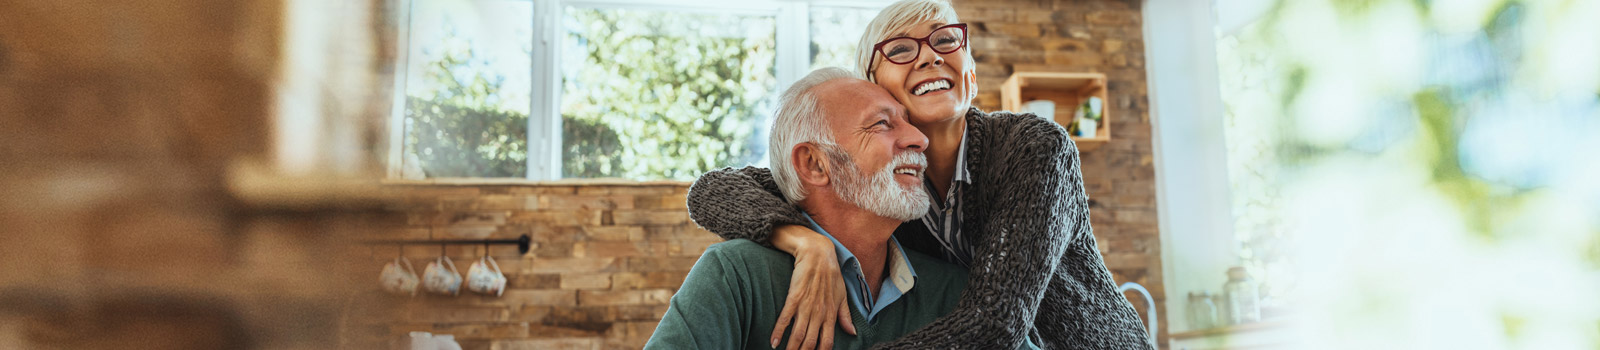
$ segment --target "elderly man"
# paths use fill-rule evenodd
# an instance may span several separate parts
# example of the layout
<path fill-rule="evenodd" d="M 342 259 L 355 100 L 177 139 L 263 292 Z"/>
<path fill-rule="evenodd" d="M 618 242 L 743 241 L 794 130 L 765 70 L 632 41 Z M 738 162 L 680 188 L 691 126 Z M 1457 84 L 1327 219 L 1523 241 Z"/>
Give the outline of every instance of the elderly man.
<path fill-rule="evenodd" d="M 850 302 L 850 314 L 856 334 L 839 333 L 836 339 L 813 339 L 803 347 L 862 348 L 909 333 L 953 309 L 966 282 L 968 274 L 959 267 L 900 247 L 891 235 L 899 224 L 925 214 L 930 201 L 921 182 L 927 139 L 907 122 L 905 109 L 880 87 L 837 68 L 825 68 L 810 73 L 787 90 L 781 99 L 770 145 L 773 173 L 784 197 L 807 213 L 813 230 L 828 236 L 834 243 Z M 795 259 L 786 253 L 741 239 L 711 245 L 686 277 L 646 348 L 720 349 L 771 349 L 802 341 L 798 334 L 770 340 L 788 289 Z"/>

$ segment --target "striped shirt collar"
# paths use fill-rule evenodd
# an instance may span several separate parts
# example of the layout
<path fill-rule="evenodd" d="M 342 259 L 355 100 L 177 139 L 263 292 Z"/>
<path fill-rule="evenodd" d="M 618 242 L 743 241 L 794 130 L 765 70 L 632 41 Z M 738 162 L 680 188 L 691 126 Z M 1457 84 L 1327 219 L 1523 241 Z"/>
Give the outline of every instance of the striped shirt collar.
<path fill-rule="evenodd" d="M 967 152 L 967 139 L 964 134 L 963 134 L 958 151 L 954 176 L 952 178 L 952 183 L 957 181 L 970 184 L 971 180 L 970 174 L 967 168 L 966 154 Z"/>
<path fill-rule="evenodd" d="M 966 165 L 967 139 L 964 133 L 958 151 L 954 176 L 943 199 L 935 198 L 931 202 L 928 213 L 919 220 L 939 242 L 945 259 L 963 266 L 970 266 L 972 254 L 970 245 L 962 234 L 960 228 L 964 219 L 961 200 L 961 194 L 972 181 Z M 924 182 L 926 190 L 931 194 L 939 192 L 925 173 Z"/>

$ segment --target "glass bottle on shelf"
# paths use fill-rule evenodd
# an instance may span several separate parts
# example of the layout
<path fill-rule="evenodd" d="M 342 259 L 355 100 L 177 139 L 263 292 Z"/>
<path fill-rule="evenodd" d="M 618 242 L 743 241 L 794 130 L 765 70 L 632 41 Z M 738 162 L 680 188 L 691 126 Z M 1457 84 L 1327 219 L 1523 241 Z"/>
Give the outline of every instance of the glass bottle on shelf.
<path fill-rule="evenodd" d="M 1232 267 L 1227 272 L 1228 280 L 1224 285 L 1224 291 L 1227 301 L 1228 324 L 1239 324 L 1260 321 L 1259 303 L 1259 292 L 1254 282 L 1243 267 Z"/>
<path fill-rule="evenodd" d="M 1221 327 L 1234 325 L 1233 318 L 1231 315 L 1231 310 L 1230 303 L 1225 293 L 1219 293 L 1210 295 L 1216 308 L 1216 317 L 1213 323 L 1213 327 Z"/>
<path fill-rule="evenodd" d="M 1199 330 L 1215 328 L 1217 319 L 1217 307 L 1212 299 L 1212 295 L 1207 291 L 1199 291 L 1188 293 L 1188 319 L 1191 330 Z"/>

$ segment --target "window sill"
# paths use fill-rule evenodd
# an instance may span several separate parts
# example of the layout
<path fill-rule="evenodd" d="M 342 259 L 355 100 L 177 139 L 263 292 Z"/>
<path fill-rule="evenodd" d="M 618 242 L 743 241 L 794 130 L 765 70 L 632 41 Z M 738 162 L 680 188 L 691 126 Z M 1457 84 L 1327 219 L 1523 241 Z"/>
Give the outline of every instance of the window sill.
<path fill-rule="evenodd" d="M 615 178 L 573 179 L 547 180 L 534 180 L 519 178 L 440 178 L 419 180 L 405 179 L 388 179 L 380 180 L 380 184 L 386 186 L 685 186 L 689 186 L 692 182 L 669 180 L 645 181 Z"/>
<path fill-rule="evenodd" d="M 1199 338 L 1220 335 L 1235 334 L 1267 330 L 1272 330 L 1283 326 L 1287 322 L 1280 320 L 1268 320 L 1243 324 L 1188 331 L 1169 334 L 1169 337 L 1173 339 L 1180 339 Z"/>
<path fill-rule="evenodd" d="M 1291 349 L 1300 348 L 1293 320 L 1280 318 L 1245 324 L 1168 334 L 1169 348 L 1175 350 L 1226 350 L 1249 349 Z"/>

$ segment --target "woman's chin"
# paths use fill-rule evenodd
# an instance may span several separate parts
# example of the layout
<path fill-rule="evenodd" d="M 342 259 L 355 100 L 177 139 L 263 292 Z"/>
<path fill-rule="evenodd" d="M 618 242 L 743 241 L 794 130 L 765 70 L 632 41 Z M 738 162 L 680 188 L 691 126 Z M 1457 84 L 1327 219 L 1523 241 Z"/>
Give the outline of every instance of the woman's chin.
<path fill-rule="evenodd" d="M 923 103 L 912 106 L 908 105 L 908 113 L 913 124 L 925 124 L 939 122 L 963 116 L 966 111 L 965 105 L 946 100 L 940 101 L 924 101 Z"/>

